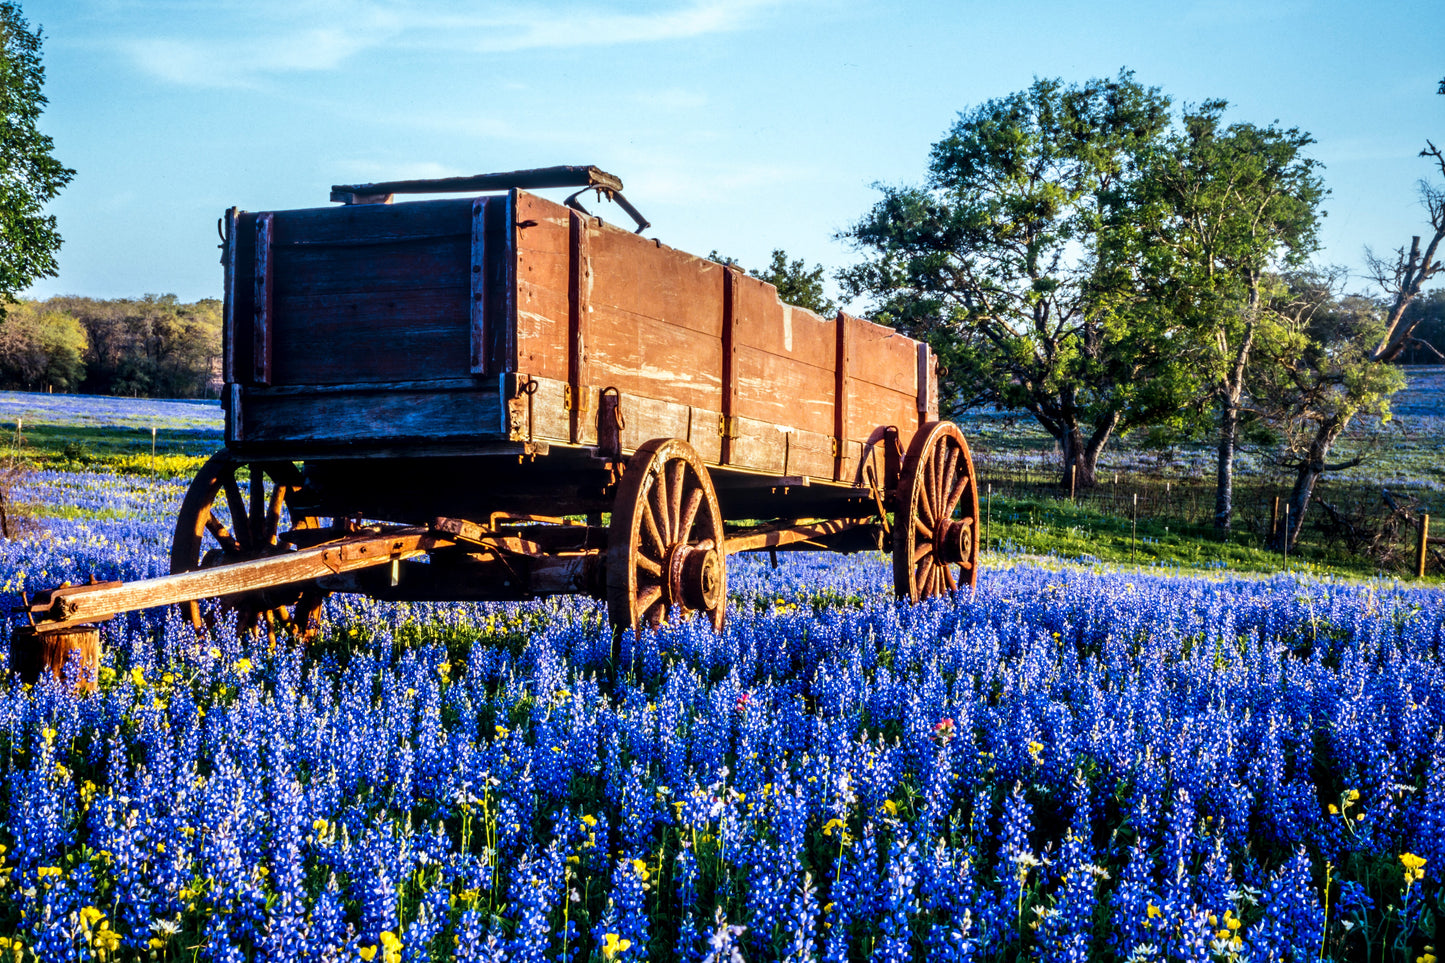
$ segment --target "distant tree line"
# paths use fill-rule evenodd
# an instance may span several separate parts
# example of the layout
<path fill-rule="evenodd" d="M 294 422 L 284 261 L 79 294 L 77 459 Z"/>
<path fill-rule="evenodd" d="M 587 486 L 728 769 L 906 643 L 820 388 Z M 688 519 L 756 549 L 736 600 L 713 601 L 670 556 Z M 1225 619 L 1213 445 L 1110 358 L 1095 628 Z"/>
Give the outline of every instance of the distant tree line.
<path fill-rule="evenodd" d="M 96 299 L 62 295 L 43 301 L 22 301 L 7 305 L 0 327 L 0 388 L 11 389 L 176 398 L 217 397 L 220 379 L 222 302 L 213 298 L 184 304 L 173 295 L 148 295 L 139 299 Z"/>

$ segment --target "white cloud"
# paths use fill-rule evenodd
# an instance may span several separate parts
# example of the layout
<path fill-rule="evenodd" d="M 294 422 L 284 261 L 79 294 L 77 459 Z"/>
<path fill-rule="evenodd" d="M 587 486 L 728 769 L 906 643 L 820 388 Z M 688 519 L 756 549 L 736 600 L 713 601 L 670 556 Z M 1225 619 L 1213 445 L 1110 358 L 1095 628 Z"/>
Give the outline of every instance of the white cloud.
<path fill-rule="evenodd" d="M 748 27 L 753 13 L 779 0 L 695 0 L 641 13 L 602 6 L 499 5 L 464 13 L 442 0 L 378 0 L 368 4 L 339 3 L 334 0 L 260 0 L 246 4 L 182 1 L 165 5 L 159 18 L 155 9 L 110 3 L 103 42 L 118 49 L 143 71 L 171 84 L 211 87 L 249 87 L 289 73 L 333 71 L 367 53 L 383 49 L 509 53 L 531 50 L 660 43 L 734 31 Z"/>

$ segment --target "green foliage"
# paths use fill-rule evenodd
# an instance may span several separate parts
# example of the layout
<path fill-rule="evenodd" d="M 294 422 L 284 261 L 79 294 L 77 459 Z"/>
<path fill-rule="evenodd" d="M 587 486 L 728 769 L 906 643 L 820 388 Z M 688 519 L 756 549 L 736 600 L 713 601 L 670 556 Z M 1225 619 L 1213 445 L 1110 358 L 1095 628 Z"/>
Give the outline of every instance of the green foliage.
<path fill-rule="evenodd" d="M 54 216 L 42 214 L 43 206 L 55 198 L 75 174 L 52 157 L 53 140 L 39 131 L 37 123 L 47 101 L 43 93 L 44 71 L 41 61 L 42 36 L 38 29 L 33 34 L 17 3 L 6 0 L 0 3 L 0 109 L 0 184 L 0 320 L 4 317 L 5 303 L 36 279 L 56 274 L 55 254 L 61 243 Z"/>
<path fill-rule="evenodd" d="M 954 413 L 983 401 L 1028 411 L 1065 449 L 1066 466 L 1081 462 L 1088 472 L 1113 431 L 1143 426 L 1180 410 L 1189 380 L 1165 334 L 1171 319 L 1142 296 L 1136 269 L 1117 260 L 1123 250 L 1109 235 L 1132 216 L 1142 160 L 1162 145 L 1169 129 L 1169 100 L 1155 88 L 1143 87 L 1125 70 L 1116 78 L 1067 87 L 1057 80 L 1038 80 L 1028 89 L 963 112 L 946 137 L 933 146 L 928 180 L 923 187 L 883 187 L 883 199 L 845 234 L 868 258 L 841 276 L 850 295 L 867 297 L 884 320 L 931 342 L 947 370 L 944 407 Z"/>
<path fill-rule="evenodd" d="M 23 302 L 10 308 L 0 329 L 0 386 L 40 388 L 52 387 L 61 391 L 74 391 L 80 387 L 85 377 L 85 355 L 89 345 L 85 329 L 74 317 L 33 302 Z"/>
<path fill-rule="evenodd" d="M 837 304 L 825 294 L 825 270 L 820 263 L 809 270 L 802 259 L 789 260 L 783 249 L 773 249 L 769 267 L 760 271 L 747 271 L 737 259 L 723 255 L 715 249 L 708 254 L 708 259 L 722 265 L 739 268 L 757 278 L 773 285 L 784 303 L 805 308 L 825 317 L 833 315 L 837 310 Z"/>
<path fill-rule="evenodd" d="M 0 331 L 0 387 L 43 390 L 48 386 L 64 391 L 174 398 L 214 397 L 219 387 L 219 361 L 221 350 L 222 302 L 208 298 L 192 304 L 181 303 L 174 295 L 148 295 L 142 298 L 104 300 L 64 296 L 41 302 L 23 302 L 11 309 L 11 318 Z"/>
<path fill-rule="evenodd" d="M 757 277 L 775 286 L 782 301 L 788 304 L 806 308 L 824 317 L 836 314 L 837 306 L 833 300 L 827 297 L 824 288 L 824 268 L 819 264 L 808 270 L 803 259 L 789 261 L 783 249 L 773 249 L 768 269 L 752 273 Z"/>

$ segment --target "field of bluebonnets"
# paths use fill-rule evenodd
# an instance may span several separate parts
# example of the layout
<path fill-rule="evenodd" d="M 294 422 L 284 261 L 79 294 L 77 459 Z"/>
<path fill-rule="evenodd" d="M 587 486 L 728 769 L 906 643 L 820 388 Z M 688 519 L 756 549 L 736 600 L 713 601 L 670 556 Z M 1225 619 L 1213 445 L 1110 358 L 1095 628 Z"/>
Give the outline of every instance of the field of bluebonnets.
<path fill-rule="evenodd" d="M 1109 570 L 994 557 L 976 592 L 912 607 L 897 604 L 881 557 L 733 558 L 728 631 L 681 623 L 627 646 L 615 689 L 598 682 L 610 641 L 601 605 L 574 597 L 511 605 L 386 605 L 333 596 L 322 639 L 310 646 L 229 635 L 199 639 L 170 612 L 139 614 L 107 624 L 99 690 L 83 696 L 47 677 L 33 688 L 0 680 L 0 960 L 646 960 L 1311 960 L 1315 958 L 1432 961 L 1445 858 L 1445 598 L 1437 591 L 1281 575 L 1266 580 Z M 21 497 L 65 507 L 39 531 L 0 545 L 0 584 L 8 607 L 22 588 L 161 573 L 183 481 L 85 472 L 40 472 Z"/>

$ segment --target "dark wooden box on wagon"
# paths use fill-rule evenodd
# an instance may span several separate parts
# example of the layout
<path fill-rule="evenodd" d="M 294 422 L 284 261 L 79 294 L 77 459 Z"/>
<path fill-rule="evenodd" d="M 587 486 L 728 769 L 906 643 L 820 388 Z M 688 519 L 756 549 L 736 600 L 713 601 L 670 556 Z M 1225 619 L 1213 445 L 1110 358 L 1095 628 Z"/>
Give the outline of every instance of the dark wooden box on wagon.
<path fill-rule="evenodd" d="M 230 210 L 223 221 L 225 447 L 199 470 L 178 512 L 169 576 L 135 582 L 63 586 L 28 600 L 29 637 L 72 630 L 136 608 L 181 602 L 199 630 L 219 612 L 198 602 L 214 596 L 244 627 L 308 629 L 327 592 L 360 592 L 384 599 L 517 599 L 572 592 L 604 598 L 619 629 L 700 612 L 720 629 L 726 612 L 726 556 L 739 552 L 782 549 L 891 550 L 897 592 L 914 600 L 973 584 L 977 576 L 977 493 L 968 447 L 955 425 L 937 419 L 937 370 L 927 345 L 846 313 L 830 319 L 781 302 L 772 284 L 617 227 L 525 189 L 568 185 L 597 190 L 647 226 L 620 192 L 621 181 L 594 168 L 551 168 L 462 179 L 336 189 L 345 206 L 255 213 Z M 391 203 L 391 191 L 494 190 L 467 198 Z"/>
<path fill-rule="evenodd" d="M 927 346 L 880 325 L 845 315 L 830 319 L 780 302 L 774 287 L 741 271 L 682 252 L 522 190 L 488 197 L 229 215 L 225 339 L 227 446 L 240 455 L 299 458 L 474 454 L 496 445 L 596 446 L 600 391 L 615 388 L 625 413 L 621 447 L 630 452 L 651 438 L 682 437 L 710 466 L 852 484 L 867 441 L 880 424 L 907 431 L 937 417 L 936 370 Z"/>

